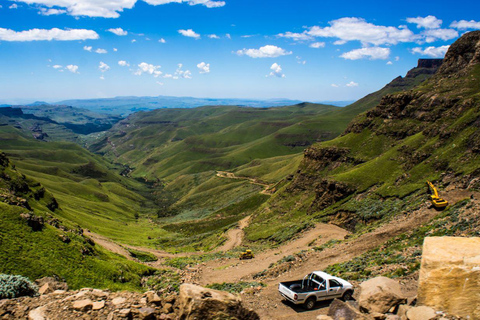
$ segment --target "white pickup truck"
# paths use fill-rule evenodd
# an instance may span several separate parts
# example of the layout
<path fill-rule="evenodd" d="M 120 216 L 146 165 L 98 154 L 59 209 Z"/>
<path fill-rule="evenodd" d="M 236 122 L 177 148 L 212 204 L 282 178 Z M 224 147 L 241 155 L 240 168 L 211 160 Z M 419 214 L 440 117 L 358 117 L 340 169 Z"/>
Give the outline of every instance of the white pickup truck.
<path fill-rule="evenodd" d="M 321 271 L 315 271 L 303 277 L 303 280 L 299 280 L 280 283 L 278 289 L 281 295 L 287 300 L 295 304 L 303 304 L 306 309 L 308 310 L 312 309 L 317 301 L 327 300 L 336 298 L 340 298 L 346 301 L 351 299 L 353 294 L 353 286 L 348 282 L 340 278 L 333 276 Z"/>

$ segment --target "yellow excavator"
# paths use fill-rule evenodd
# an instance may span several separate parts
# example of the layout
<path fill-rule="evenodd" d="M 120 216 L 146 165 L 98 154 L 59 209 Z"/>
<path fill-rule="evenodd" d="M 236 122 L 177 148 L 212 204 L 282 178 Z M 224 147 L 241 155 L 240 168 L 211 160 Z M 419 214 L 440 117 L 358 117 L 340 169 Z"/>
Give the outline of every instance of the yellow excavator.
<path fill-rule="evenodd" d="M 254 255 L 251 250 L 247 250 L 245 251 L 240 253 L 239 258 L 240 260 L 247 259 L 253 259 L 254 257 Z"/>
<path fill-rule="evenodd" d="M 427 181 L 427 184 L 429 188 L 430 194 L 430 198 L 434 207 L 437 209 L 441 209 L 445 208 L 448 204 L 448 203 L 449 202 L 444 199 L 439 197 L 437 189 L 434 186 L 430 181 Z"/>

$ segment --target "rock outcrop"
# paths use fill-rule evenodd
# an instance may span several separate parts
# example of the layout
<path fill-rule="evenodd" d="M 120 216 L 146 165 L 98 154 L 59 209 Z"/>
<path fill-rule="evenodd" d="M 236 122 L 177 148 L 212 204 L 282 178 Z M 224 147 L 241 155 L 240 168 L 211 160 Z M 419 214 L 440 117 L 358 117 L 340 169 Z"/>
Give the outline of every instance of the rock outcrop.
<path fill-rule="evenodd" d="M 480 319 L 480 292 L 478 289 L 480 286 L 480 238 L 433 237 L 425 238 L 419 280 L 418 302 L 423 305 L 430 306 L 438 310 L 443 310 L 457 316 L 473 319 Z"/>
<path fill-rule="evenodd" d="M 227 292 L 204 288 L 193 284 L 183 284 L 180 288 L 180 292 L 178 302 L 179 313 L 178 317 L 182 320 L 207 319 L 217 319 L 260 320 L 259 316 L 253 311 L 247 309 L 242 306 L 240 298 Z"/>
<path fill-rule="evenodd" d="M 406 302 L 406 298 L 402 293 L 399 283 L 389 278 L 383 277 L 377 277 L 366 281 L 361 284 L 361 292 L 358 300 L 360 309 L 369 313 L 386 313 L 391 309 Z"/>

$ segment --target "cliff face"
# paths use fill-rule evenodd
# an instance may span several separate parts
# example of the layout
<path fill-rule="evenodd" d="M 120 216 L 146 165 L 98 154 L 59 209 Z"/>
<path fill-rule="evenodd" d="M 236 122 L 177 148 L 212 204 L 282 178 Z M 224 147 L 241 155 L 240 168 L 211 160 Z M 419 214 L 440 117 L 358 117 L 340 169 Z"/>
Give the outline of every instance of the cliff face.
<path fill-rule="evenodd" d="M 305 149 L 303 161 L 289 186 L 285 190 L 284 199 L 305 193 L 311 196 L 303 195 L 303 209 L 298 206 L 293 210 L 304 210 L 310 215 L 334 215 L 341 212 L 355 215 L 356 207 L 347 205 L 349 200 L 360 201 L 365 197 L 386 198 L 402 198 L 424 189 L 425 179 L 440 181 L 443 185 L 472 186 L 472 181 L 478 181 L 480 161 L 480 102 L 480 31 L 467 33 L 451 46 L 444 60 L 419 60 L 418 67 L 414 69 L 404 78 L 392 81 L 398 83 L 414 75 L 419 69 L 438 70 L 432 78 L 415 89 L 394 94 L 385 95 L 376 107 L 356 117 L 339 138 Z M 349 207 L 343 211 L 333 207 Z"/>

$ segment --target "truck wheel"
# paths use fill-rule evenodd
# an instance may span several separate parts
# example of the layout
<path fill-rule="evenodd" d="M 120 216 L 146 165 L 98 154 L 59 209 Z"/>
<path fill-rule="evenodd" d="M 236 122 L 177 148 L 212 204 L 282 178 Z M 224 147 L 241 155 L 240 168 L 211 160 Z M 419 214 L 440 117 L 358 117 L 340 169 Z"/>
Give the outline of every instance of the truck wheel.
<path fill-rule="evenodd" d="M 342 299 L 344 301 L 352 300 L 352 293 L 351 291 L 347 291 L 343 294 Z"/>
<path fill-rule="evenodd" d="M 304 308 L 307 310 L 311 310 L 315 306 L 315 302 L 316 302 L 315 298 L 313 298 L 311 297 L 306 300 L 304 304 Z"/>

